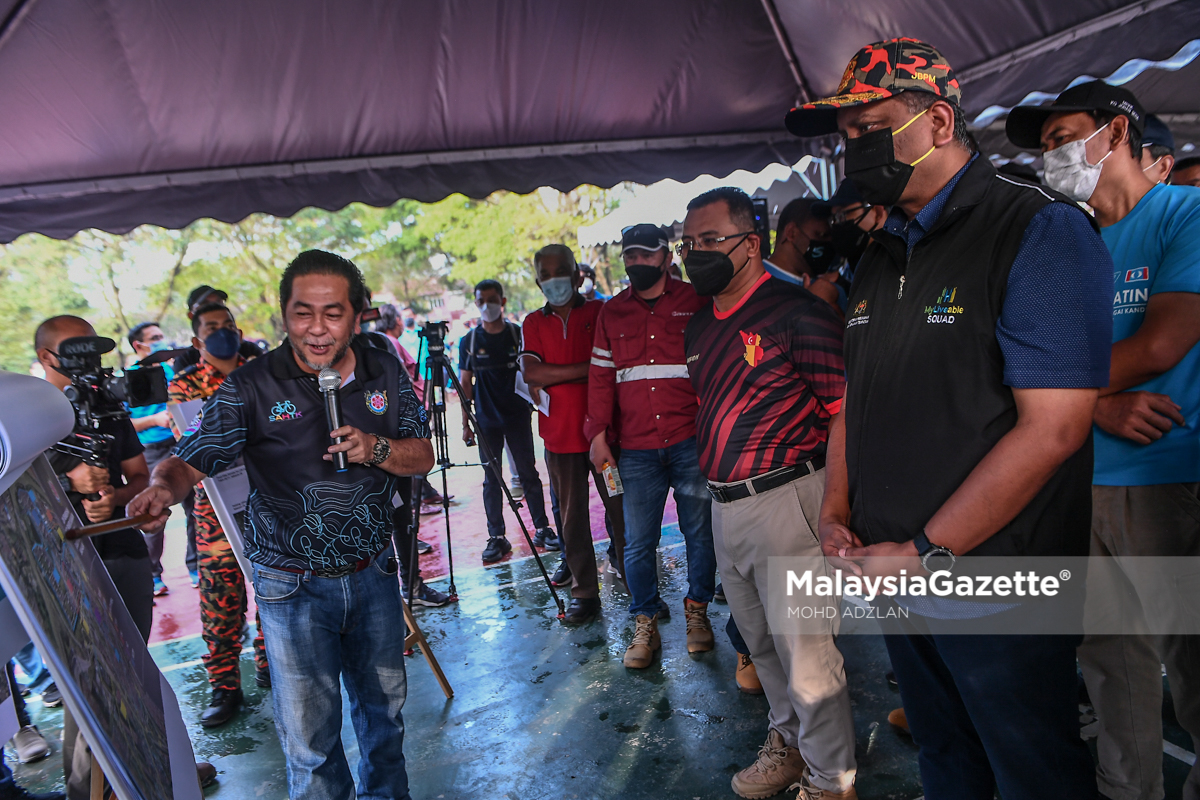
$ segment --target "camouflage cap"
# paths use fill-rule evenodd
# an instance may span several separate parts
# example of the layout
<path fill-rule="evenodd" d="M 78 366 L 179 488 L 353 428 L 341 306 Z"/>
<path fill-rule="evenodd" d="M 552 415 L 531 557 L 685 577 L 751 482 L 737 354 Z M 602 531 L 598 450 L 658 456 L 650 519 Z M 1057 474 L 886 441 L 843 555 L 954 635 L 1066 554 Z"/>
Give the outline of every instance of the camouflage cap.
<path fill-rule="evenodd" d="M 819 136 L 837 132 L 836 115 L 839 109 L 862 105 L 894 96 L 905 91 L 919 91 L 931 93 L 957 105 L 961 96 L 960 87 L 948 62 L 935 47 L 919 40 L 910 38 L 897 38 L 864 46 L 850 61 L 835 95 L 813 101 L 791 110 L 784 120 L 790 132 L 801 137 Z"/>

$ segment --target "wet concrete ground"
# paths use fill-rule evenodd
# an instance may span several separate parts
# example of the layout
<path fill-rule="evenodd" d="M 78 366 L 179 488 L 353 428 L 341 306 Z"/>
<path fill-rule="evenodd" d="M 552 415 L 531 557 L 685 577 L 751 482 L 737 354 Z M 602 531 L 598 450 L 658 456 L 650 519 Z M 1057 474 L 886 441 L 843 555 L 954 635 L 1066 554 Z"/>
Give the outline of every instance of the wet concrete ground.
<path fill-rule="evenodd" d="M 662 658 L 645 671 L 627 671 L 620 662 L 632 627 L 626 613 L 627 595 L 608 578 L 603 586 L 604 616 L 577 629 L 562 625 L 534 563 L 528 559 L 457 573 L 460 602 L 444 609 L 418 609 L 418 618 L 457 694 L 447 702 L 422 656 L 410 659 L 405 749 L 414 798 L 580 798 L 664 799 L 733 798 L 728 778 L 752 761 L 766 733 L 766 700 L 738 693 L 733 678 L 735 655 L 723 631 L 729 609 L 718 603 L 709 608 L 718 637 L 716 651 L 691 657 L 686 651 L 682 604 L 686 586 L 682 544 L 676 528 L 669 526 L 661 554 L 664 594 L 676 618 L 662 624 Z M 178 694 L 198 758 L 217 764 L 220 782 L 205 793 L 212 798 L 286 798 L 284 763 L 273 723 L 269 691 L 255 687 L 249 647 L 242 656 L 247 709 L 225 728 L 207 732 L 196 720 L 210 698 L 200 657 L 204 643 L 196 636 L 153 645 L 150 649 Z M 873 636 L 842 636 L 839 643 L 846 657 L 858 741 L 859 793 L 862 798 L 908 800 L 921 796 L 914 743 L 885 722 L 887 714 L 899 701 L 883 677 L 889 668 L 882 640 Z M 54 742 L 56 754 L 40 764 L 17 766 L 18 780 L 35 791 L 61 786 L 61 710 L 43 709 L 35 698 L 29 704 L 38 725 Z M 1166 758 L 1167 798 L 1178 798 L 1187 766 L 1170 756 Z M 1165 707 L 1168 739 L 1190 750 L 1191 744 L 1174 724 L 1168 701 Z M 357 763 L 357 748 L 346 708 L 343 737 L 352 766 Z"/>

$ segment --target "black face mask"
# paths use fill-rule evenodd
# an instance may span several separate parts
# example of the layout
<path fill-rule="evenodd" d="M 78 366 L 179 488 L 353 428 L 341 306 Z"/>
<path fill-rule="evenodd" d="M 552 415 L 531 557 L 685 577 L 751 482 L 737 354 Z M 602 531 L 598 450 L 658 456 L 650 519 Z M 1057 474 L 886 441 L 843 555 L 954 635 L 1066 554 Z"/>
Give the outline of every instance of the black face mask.
<path fill-rule="evenodd" d="M 821 275 L 828 271 L 837 260 L 838 252 L 830 242 L 815 242 L 811 242 L 803 255 L 805 261 L 812 270 L 814 275 Z"/>
<path fill-rule="evenodd" d="M 917 164 L 935 150 L 932 146 L 928 152 L 911 165 L 895 159 L 892 129 L 881 129 L 846 141 L 844 166 L 846 178 L 852 180 L 864 201 L 873 205 L 893 206 L 898 202 Z M 922 111 L 894 132 L 899 134 L 926 112 Z"/>
<path fill-rule="evenodd" d="M 691 249 L 684 260 L 687 275 L 697 293 L 702 296 L 714 296 L 719 294 L 729 285 L 736 273 L 741 271 L 749 263 L 749 259 L 740 267 L 735 269 L 729 255 L 719 250 L 701 250 Z M 742 241 L 750 234 L 742 234 Z"/>
<path fill-rule="evenodd" d="M 833 246 L 840 255 L 845 258 L 850 265 L 854 266 L 864 253 L 869 243 L 869 234 L 865 231 L 854 221 L 846 221 L 829 226 Z"/>
<path fill-rule="evenodd" d="M 662 268 L 645 264 L 627 264 L 625 268 L 632 288 L 636 291 L 646 291 L 661 279 L 664 274 Z"/>

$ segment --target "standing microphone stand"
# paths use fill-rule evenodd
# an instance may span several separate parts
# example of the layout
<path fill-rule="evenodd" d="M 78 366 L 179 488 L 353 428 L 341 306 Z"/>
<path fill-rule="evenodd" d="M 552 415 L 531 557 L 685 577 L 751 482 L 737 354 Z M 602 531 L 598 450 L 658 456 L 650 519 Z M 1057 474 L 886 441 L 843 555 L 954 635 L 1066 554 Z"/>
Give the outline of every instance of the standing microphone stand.
<path fill-rule="evenodd" d="M 450 594 L 457 600 L 450 543 L 449 498 L 447 480 L 448 469 L 455 466 L 475 466 L 471 464 L 454 464 L 449 457 L 445 397 L 447 378 L 461 400 L 464 396 L 462 386 L 445 353 L 444 335 L 446 323 L 429 323 L 419 332 L 427 349 L 426 367 L 425 404 L 434 440 L 438 469 L 442 474 L 442 503 L 447 539 L 447 551 L 450 574 Z M 504 493 L 558 609 L 558 619 L 565 618 L 565 607 L 555 588 L 519 511 L 523 503 L 514 498 L 503 476 L 499 454 L 493 453 L 469 404 L 464 401 L 463 407 L 483 458 L 482 466 L 490 470 Z M 414 532 L 412 538 L 412 559 L 409 565 L 415 565 L 417 533 L 419 529 L 419 513 L 414 515 Z M 419 512 L 419 499 L 414 491 L 414 508 Z M 411 599 L 414 581 L 409 580 L 409 593 Z"/>

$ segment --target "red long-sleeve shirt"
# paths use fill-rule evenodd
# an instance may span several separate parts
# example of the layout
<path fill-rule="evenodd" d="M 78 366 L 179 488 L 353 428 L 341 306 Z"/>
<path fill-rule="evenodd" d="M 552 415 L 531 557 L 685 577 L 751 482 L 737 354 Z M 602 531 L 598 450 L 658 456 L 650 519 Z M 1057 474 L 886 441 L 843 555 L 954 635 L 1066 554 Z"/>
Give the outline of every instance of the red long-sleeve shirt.
<path fill-rule="evenodd" d="M 609 430 L 608 439 L 626 449 L 663 449 L 695 435 L 698 400 L 691 383 L 685 361 L 684 330 L 694 314 L 712 302 L 698 295 L 690 284 L 669 276 L 664 291 L 652 306 L 627 288 L 605 304 L 598 317 L 588 382 L 588 411 L 583 432 L 589 441 L 602 431 Z"/>

